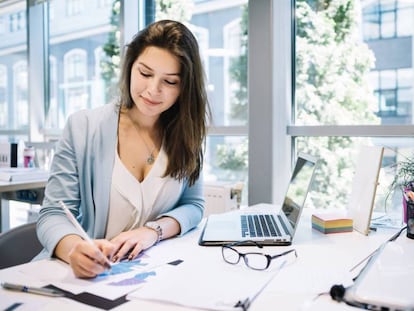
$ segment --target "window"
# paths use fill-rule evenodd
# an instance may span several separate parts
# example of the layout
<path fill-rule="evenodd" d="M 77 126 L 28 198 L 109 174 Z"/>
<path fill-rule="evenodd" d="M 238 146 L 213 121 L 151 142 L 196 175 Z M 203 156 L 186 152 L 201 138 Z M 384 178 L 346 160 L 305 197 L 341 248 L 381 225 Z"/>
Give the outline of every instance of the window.
<path fill-rule="evenodd" d="M 64 62 L 64 83 L 62 86 L 62 90 L 65 98 L 64 105 L 65 113 L 69 115 L 79 110 L 88 108 L 88 100 L 89 94 L 87 82 L 87 61 L 86 59 L 87 55 L 86 51 L 78 49 L 70 51 L 63 56 Z"/>
<path fill-rule="evenodd" d="M 378 115 L 383 119 L 383 123 L 387 125 L 389 117 L 400 117 L 400 124 L 410 123 L 410 119 L 412 114 L 412 102 L 411 98 L 412 94 L 412 68 L 406 69 L 391 70 L 377 71 L 372 71 L 371 75 L 377 79 L 374 83 L 375 87 L 373 87 L 374 91 L 377 97 L 379 110 Z"/>
<path fill-rule="evenodd" d="M 66 3 L 67 16 L 69 17 L 79 15 L 82 13 L 83 8 L 83 4 L 81 0 L 67 0 Z"/>
<path fill-rule="evenodd" d="M 295 63 L 296 71 L 294 118 L 288 132 L 292 135 L 294 148 L 315 154 L 322 159 L 321 166 L 315 187 L 316 195 L 311 196 L 310 205 L 327 208 L 333 206 L 346 207 L 349 194 L 344 189 L 349 189 L 353 176 L 353 165 L 360 145 L 379 145 L 385 147 L 383 166 L 381 173 L 382 186 L 389 184 L 393 171 L 392 166 L 403 153 L 407 154 L 406 146 L 410 145 L 412 140 L 408 134 L 413 123 L 412 107 L 413 103 L 412 89 L 413 85 L 412 56 L 411 50 L 405 48 L 406 40 L 412 44 L 411 33 L 399 31 L 399 25 L 406 25 L 412 22 L 412 6 L 406 1 L 389 0 L 361 1 L 361 11 L 349 1 L 325 3 L 307 0 L 296 0 L 296 20 L 297 34 L 295 40 Z M 379 189 L 376 200 L 376 207 L 383 210 L 385 205 L 386 189 Z M 396 54 L 386 51 L 386 47 L 392 47 L 401 52 L 397 58 L 403 62 L 396 62 Z M 401 198 L 393 197 L 389 201 L 398 206 Z M 362 16 L 361 28 L 357 24 L 358 16 Z M 357 34 L 363 33 L 364 42 Z M 410 37 L 399 38 L 403 34 Z M 407 129 L 402 125 L 411 125 Z"/>
<path fill-rule="evenodd" d="M 2 40 L 0 42 L 0 140 L 17 141 L 21 138 L 26 138 L 29 132 L 28 123 L 29 116 L 28 103 L 28 85 L 27 62 L 27 56 L 26 7 L 26 1 L 12 1 L 2 1 L 0 5 L 0 31 Z"/>
<path fill-rule="evenodd" d="M 77 82 L 81 82 L 86 79 L 86 60 L 87 52 L 79 49 L 75 49 L 70 51 L 64 55 L 64 73 L 65 71 L 64 78 L 66 83 Z"/>
<path fill-rule="evenodd" d="M 363 9 L 362 8 L 363 22 L 363 32 L 365 40 L 383 39 L 387 38 L 407 36 L 412 35 L 413 24 L 414 4 L 412 1 L 402 0 L 363 0 L 361 2 Z"/>
<path fill-rule="evenodd" d="M 0 65 L 0 128 L 5 128 L 7 125 L 7 95 L 8 86 L 7 85 L 7 76 L 8 78 L 7 71 L 7 67 L 3 65 Z"/>
<path fill-rule="evenodd" d="M 113 0 L 98 0 L 98 7 L 111 7 L 112 5 Z"/>
<path fill-rule="evenodd" d="M 10 25 L 9 31 L 13 33 L 13 32 L 24 31 L 25 29 L 26 23 L 25 12 L 23 11 L 19 11 L 9 15 L 9 27 Z"/>
<path fill-rule="evenodd" d="M 0 16 L 0 34 L 5 34 L 6 32 L 6 23 L 5 18 L 4 16 Z"/>
<path fill-rule="evenodd" d="M 99 6 L 93 1 L 76 1 L 54 0 L 48 18 L 50 32 L 49 37 L 49 106 L 46 113 L 45 126 L 49 136 L 57 138 L 69 115 L 79 109 L 90 108 L 106 104 L 111 99 L 104 91 L 110 87 L 103 87 L 104 81 L 101 62 L 103 57 L 102 52 L 97 53 L 96 51 L 102 51 L 111 33 L 111 6 L 103 5 Z M 107 83 L 116 83 L 114 80 Z M 112 25 L 116 28 L 120 25 Z"/>
<path fill-rule="evenodd" d="M 59 123 L 62 124 L 65 122 L 63 114 L 61 110 L 59 110 L 58 100 L 59 90 L 58 92 L 57 67 L 57 59 L 52 54 L 49 58 L 49 97 L 50 95 L 49 102 L 49 107 L 47 117 L 45 121 L 45 128 L 54 129 L 59 128 Z"/>
<path fill-rule="evenodd" d="M 15 123 L 14 122 L 14 127 L 17 128 L 28 127 L 28 79 L 27 62 L 23 60 L 16 63 L 13 67 L 13 101 L 15 104 L 14 115 L 13 119 Z"/>
<path fill-rule="evenodd" d="M 213 116 L 206 148 L 204 172 L 204 179 L 209 182 L 242 182 L 247 185 L 248 154 L 247 149 L 248 144 L 247 135 L 247 43 L 247 18 L 248 14 L 247 1 L 232 1 L 220 2 L 220 8 L 216 8 L 218 1 L 208 1 L 198 4 L 199 1 L 178 1 L 181 5 L 181 10 L 176 10 L 158 4 L 156 14 L 157 18 L 168 18 L 177 19 L 188 24 L 198 40 L 207 77 L 207 89 Z M 247 191 L 243 191 L 243 204 L 247 204 Z M 163 1 L 156 1 L 159 4 Z"/>
<path fill-rule="evenodd" d="M 224 50 L 226 51 L 224 59 L 224 76 L 226 88 L 225 89 L 224 117 L 223 121 L 224 125 L 238 124 L 243 125 L 247 125 L 247 85 L 245 84 L 247 81 L 247 63 L 242 63 L 246 59 L 242 57 L 246 55 L 246 45 L 243 45 L 243 36 L 241 27 L 243 20 L 240 18 L 230 22 L 224 26 L 223 32 L 224 34 Z M 246 76 L 240 75 L 240 79 L 233 79 L 237 72 L 246 74 Z M 242 67 L 244 70 L 237 70 L 237 66 Z"/>

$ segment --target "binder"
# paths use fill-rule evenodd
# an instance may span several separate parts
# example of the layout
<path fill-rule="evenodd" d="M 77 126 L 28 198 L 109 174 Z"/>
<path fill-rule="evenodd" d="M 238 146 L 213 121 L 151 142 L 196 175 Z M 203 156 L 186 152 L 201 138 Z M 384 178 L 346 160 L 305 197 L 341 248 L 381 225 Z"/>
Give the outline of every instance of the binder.
<path fill-rule="evenodd" d="M 18 144 L 16 143 L 10 143 L 6 142 L 8 143 L 0 143 L 0 167 L 17 167 L 18 165 Z"/>

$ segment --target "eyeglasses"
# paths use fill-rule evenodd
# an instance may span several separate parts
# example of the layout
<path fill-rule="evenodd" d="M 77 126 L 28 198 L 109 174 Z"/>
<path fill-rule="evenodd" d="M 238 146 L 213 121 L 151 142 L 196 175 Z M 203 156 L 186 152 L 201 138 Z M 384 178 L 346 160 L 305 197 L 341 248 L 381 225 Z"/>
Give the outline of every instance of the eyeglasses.
<path fill-rule="evenodd" d="M 232 246 L 253 244 L 260 248 L 264 247 L 258 243 L 254 241 L 243 241 L 224 245 L 222 247 L 222 254 L 224 261 L 231 264 L 235 264 L 239 263 L 241 257 L 244 261 L 247 267 L 256 270 L 264 270 L 268 268 L 272 260 L 286 255 L 290 253 L 294 253 L 296 259 L 297 255 L 295 248 L 276 255 L 270 256 L 272 255 L 265 254 L 258 252 L 253 252 L 241 253 Z"/>

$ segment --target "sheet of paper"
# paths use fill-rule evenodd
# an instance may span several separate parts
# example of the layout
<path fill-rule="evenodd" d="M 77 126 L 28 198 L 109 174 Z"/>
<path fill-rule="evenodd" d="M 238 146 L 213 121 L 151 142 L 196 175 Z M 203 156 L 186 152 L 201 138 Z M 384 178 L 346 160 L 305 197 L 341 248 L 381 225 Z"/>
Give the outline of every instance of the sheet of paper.
<path fill-rule="evenodd" d="M 112 300 L 116 299 L 142 286 L 152 279 L 157 278 L 157 269 L 161 266 L 175 260 L 173 256 L 167 257 L 154 257 L 145 254 L 130 262 L 126 261 L 113 265 L 112 270 L 96 277 L 92 279 L 82 279 L 75 277 L 72 271 L 68 265 L 60 261 L 52 261 L 45 265 L 44 261 L 34 262 L 29 266 L 23 265 L 19 272 L 32 279 L 36 279 L 44 285 L 50 284 L 75 294 L 86 292 Z M 53 270 L 53 275 L 48 272 Z"/>
<path fill-rule="evenodd" d="M 234 310 L 238 301 L 244 302 L 246 299 L 250 304 L 254 300 L 255 296 L 271 281 L 285 263 L 284 260 L 273 262 L 268 270 L 256 271 L 248 268 L 242 261 L 236 265 L 226 264 L 219 253 L 214 256 L 189 256 L 184 258 L 184 262 L 174 269 L 170 267 L 165 266 L 160 269 L 158 277 L 139 289 L 128 295 L 127 299 L 139 299 L 161 301 L 187 306 L 215 310 Z"/>
<path fill-rule="evenodd" d="M 17 298 L 5 296 L 2 296 L 0 293 L 1 298 L 0 303 L 0 310 L 16 310 L 21 311 L 38 310 L 42 310 L 43 308 L 47 303 L 43 301 L 41 301 L 37 300 L 30 296 L 32 295 L 26 295 L 24 298 L 21 294 L 22 297 Z"/>

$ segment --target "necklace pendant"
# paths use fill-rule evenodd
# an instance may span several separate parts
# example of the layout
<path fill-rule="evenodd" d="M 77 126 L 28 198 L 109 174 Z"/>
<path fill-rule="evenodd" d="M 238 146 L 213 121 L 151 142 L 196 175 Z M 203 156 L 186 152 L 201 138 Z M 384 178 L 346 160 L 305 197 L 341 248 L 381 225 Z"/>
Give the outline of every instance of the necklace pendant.
<path fill-rule="evenodd" d="M 155 159 L 153 154 L 151 153 L 147 159 L 147 161 L 146 159 L 147 164 L 152 165 L 154 163 Z"/>

